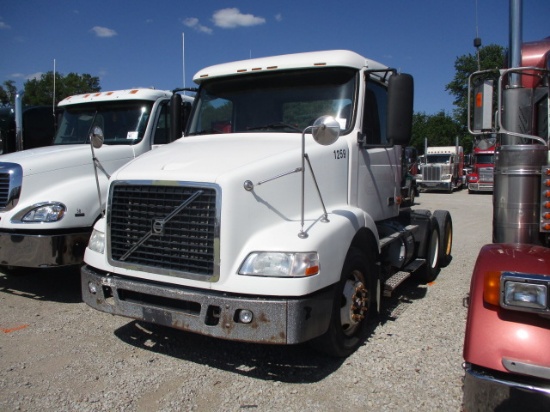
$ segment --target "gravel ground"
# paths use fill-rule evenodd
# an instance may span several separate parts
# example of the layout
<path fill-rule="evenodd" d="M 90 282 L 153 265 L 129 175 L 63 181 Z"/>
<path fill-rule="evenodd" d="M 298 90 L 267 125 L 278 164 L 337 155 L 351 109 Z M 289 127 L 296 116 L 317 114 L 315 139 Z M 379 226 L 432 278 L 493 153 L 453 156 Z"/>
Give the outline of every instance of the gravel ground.
<path fill-rule="evenodd" d="M 476 256 L 482 245 L 491 242 L 492 196 L 487 194 L 469 195 L 465 190 L 453 193 L 422 193 L 414 207 L 431 210 L 444 209 L 451 211 L 454 226 L 453 261 L 440 274 L 436 281 L 428 285 L 420 285 L 412 280 L 407 281 L 384 304 L 384 313 L 365 344 L 350 357 L 339 360 L 323 357 L 311 351 L 307 345 L 289 346 L 267 346 L 223 341 L 150 325 L 94 311 L 81 301 L 78 271 L 45 273 L 32 271 L 14 276 L 0 275 L 0 411 L 281 411 L 460 411 L 462 395 L 462 350 L 466 311 L 463 305 Z"/>

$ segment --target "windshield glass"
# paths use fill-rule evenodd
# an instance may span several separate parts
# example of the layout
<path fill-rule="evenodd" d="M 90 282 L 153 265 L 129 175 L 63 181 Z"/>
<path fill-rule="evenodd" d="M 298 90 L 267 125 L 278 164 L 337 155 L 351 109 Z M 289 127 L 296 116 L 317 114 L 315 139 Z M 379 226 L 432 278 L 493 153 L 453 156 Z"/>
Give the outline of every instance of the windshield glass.
<path fill-rule="evenodd" d="M 137 143 L 143 138 L 153 103 L 149 101 L 123 101 L 119 102 L 99 102 L 88 104 L 81 104 L 64 107 L 54 141 L 54 145 L 77 144 L 89 143 L 89 136 L 92 124 L 101 127 L 105 138 L 104 143 L 130 145 Z"/>
<path fill-rule="evenodd" d="M 449 163 L 451 158 L 450 155 L 444 154 L 438 154 L 436 155 L 430 154 L 426 156 L 427 162 L 428 163 Z"/>
<path fill-rule="evenodd" d="M 246 132 L 254 131 L 299 133 L 322 115 L 333 115 L 339 122 L 342 130 L 349 130 L 352 126 L 352 116 L 355 98 L 357 71 L 345 68 L 302 70 L 245 75 L 205 81 L 196 97 L 194 110 L 187 135 Z"/>
<path fill-rule="evenodd" d="M 494 154 L 477 154 L 476 157 L 476 163 L 481 164 L 493 164 L 494 162 Z"/>

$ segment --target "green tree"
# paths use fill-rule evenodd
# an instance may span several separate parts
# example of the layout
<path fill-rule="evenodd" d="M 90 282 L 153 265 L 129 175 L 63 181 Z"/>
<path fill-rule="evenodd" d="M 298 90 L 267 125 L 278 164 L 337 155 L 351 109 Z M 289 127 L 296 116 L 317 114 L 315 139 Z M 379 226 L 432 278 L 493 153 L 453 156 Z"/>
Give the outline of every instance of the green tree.
<path fill-rule="evenodd" d="M 99 78 L 86 74 L 82 74 L 70 73 L 66 76 L 59 73 L 55 73 L 55 103 L 68 96 L 85 93 L 96 92 L 100 91 Z M 36 79 L 28 80 L 24 85 L 24 90 L 23 103 L 29 105 L 49 105 L 53 103 L 54 83 L 54 73 L 51 71 L 41 75 L 40 79 Z"/>
<path fill-rule="evenodd" d="M 0 86 L 0 105 L 5 106 L 13 106 L 15 102 L 15 98 L 17 93 L 15 82 L 12 80 L 4 81 L 2 86 Z"/>
<path fill-rule="evenodd" d="M 460 124 L 454 118 L 447 114 L 443 110 L 433 116 L 422 112 L 413 114 L 412 136 L 410 145 L 415 147 L 420 154 L 424 153 L 424 146 L 426 138 L 429 146 L 451 146 L 456 144 L 456 139 L 458 136 L 459 144 L 464 147 L 465 152 L 471 151 L 471 138 L 465 134 Z"/>
<path fill-rule="evenodd" d="M 501 46 L 492 44 L 485 47 L 480 47 L 479 52 L 479 68 L 477 54 L 470 54 L 457 57 L 455 61 L 455 67 L 456 73 L 454 79 L 446 85 L 446 89 L 454 98 L 453 104 L 457 107 L 454 111 L 454 119 L 459 122 L 465 133 L 467 130 L 468 78 L 474 72 L 480 70 L 487 70 L 498 69 L 502 67 L 505 59 L 505 49 Z M 496 72 L 492 74 L 488 74 L 486 78 L 498 79 Z"/>

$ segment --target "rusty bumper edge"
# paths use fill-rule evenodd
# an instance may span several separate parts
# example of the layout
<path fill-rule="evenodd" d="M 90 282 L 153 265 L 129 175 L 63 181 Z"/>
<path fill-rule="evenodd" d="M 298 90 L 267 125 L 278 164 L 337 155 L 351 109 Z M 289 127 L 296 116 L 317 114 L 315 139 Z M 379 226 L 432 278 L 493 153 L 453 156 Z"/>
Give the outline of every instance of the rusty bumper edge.
<path fill-rule="evenodd" d="M 523 376 L 488 370 L 466 363 L 463 392 L 463 411 L 485 411 L 502 409 L 507 410 L 550 410 L 550 382 L 539 379 L 533 379 Z"/>
<path fill-rule="evenodd" d="M 82 293 L 83 301 L 93 308 L 103 312 L 114 314 L 205 335 L 224 339 L 259 343 L 294 344 L 304 342 L 322 334 L 328 329 L 334 293 L 333 287 L 305 297 L 290 297 L 238 296 L 214 291 L 193 289 L 171 284 L 160 284 L 102 273 L 85 264 L 81 269 Z M 252 311 L 253 317 L 251 323 L 244 323 L 239 320 L 239 313 L 243 310 Z"/>

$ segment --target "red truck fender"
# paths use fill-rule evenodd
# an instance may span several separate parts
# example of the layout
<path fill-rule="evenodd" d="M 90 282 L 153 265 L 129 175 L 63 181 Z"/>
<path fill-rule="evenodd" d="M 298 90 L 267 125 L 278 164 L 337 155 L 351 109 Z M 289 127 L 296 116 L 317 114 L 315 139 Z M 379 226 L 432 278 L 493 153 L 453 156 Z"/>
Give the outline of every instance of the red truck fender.
<path fill-rule="evenodd" d="M 488 282 L 499 282 L 500 272 L 517 272 L 547 276 L 550 283 L 550 249 L 534 245 L 518 244 L 488 244 L 481 249 L 475 265 L 470 287 L 469 306 L 464 345 L 464 360 L 469 363 L 498 371 L 509 372 L 503 365 L 504 358 L 546 367 L 550 367 L 550 318 L 545 318 L 536 314 L 506 309 L 490 303 L 484 297 L 484 290 L 489 289 Z"/>

